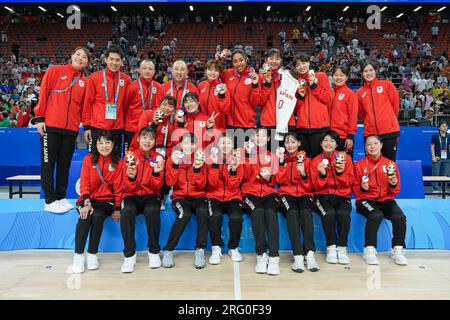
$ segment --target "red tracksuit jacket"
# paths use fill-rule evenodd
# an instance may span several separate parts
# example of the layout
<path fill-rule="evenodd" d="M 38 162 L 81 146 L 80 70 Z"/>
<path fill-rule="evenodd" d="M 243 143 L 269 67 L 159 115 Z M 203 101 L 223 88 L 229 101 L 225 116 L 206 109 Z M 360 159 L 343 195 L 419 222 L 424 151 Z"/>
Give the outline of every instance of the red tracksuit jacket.
<path fill-rule="evenodd" d="M 101 70 L 94 73 L 89 77 L 87 86 L 82 119 L 83 125 L 87 130 L 93 128 L 107 130 L 122 130 L 124 127 L 124 99 L 127 87 L 130 82 L 129 76 L 122 72 L 120 72 L 121 81 L 119 94 L 117 104 L 117 116 L 116 120 L 105 119 L 106 115 L 106 101 L 103 74 L 102 70 Z M 108 103 L 114 103 L 115 96 L 118 83 L 119 72 L 113 73 L 107 68 L 105 68 L 108 88 Z"/>
<path fill-rule="evenodd" d="M 103 178 L 108 185 L 104 184 L 98 173 L 97 167 L 92 163 L 93 155 L 89 153 L 83 160 L 80 179 L 80 193 L 81 195 L 77 201 L 78 204 L 88 198 L 92 201 L 109 201 L 114 199 L 114 203 L 116 210 L 120 210 L 123 191 L 122 176 L 122 160 L 120 160 L 114 168 L 112 165 L 110 156 L 107 157 L 99 156 L 98 165 Z"/>
<path fill-rule="evenodd" d="M 210 117 L 200 111 L 196 113 L 185 113 L 184 118 L 185 122 L 182 124 L 178 123 L 176 124 L 177 128 L 183 128 L 196 136 L 197 142 L 196 146 L 203 149 L 214 140 L 213 137 L 214 133 L 219 134 L 221 133 L 214 131 L 215 125 L 212 129 L 207 129 L 206 125 L 208 120 Z M 184 130 L 178 130 L 173 137 L 176 144 L 185 132 Z"/>
<path fill-rule="evenodd" d="M 301 175 L 299 170 L 297 170 L 297 164 L 298 164 L 296 155 L 292 156 L 287 154 L 284 165 L 280 165 L 276 178 L 279 187 L 278 191 L 280 195 L 286 195 L 294 197 L 311 196 L 313 195 L 311 188 L 312 188 L 311 180 L 310 165 L 311 160 L 307 157 L 304 162 L 306 176 L 304 177 Z"/>
<path fill-rule="evenodd" d="M 226 122 L 228 126 L 247 128 L 256 128 L 256 106 L 260 104 L 260 97 L 259 99 L 260 89 L 259 85 L 254 86 L 250 83 L 245 85 L 245 80 L 247 79 L 250 72 L 250 68 L 248 68 L 240 74 L 233 69 L 224 70 L 221 75 L 221 79 L 226 85 L 231 97 L 231 107 Z"/>
<path fill-rule="evenodd" d="M 276 172 L 278 164 L 278 159 L 269 152 L 271 151 L 267 151 L 266 153 L 261 156 L 258 153 L 249 157 L 246 155 L 244 166 L 244 176 L 241 188 L 243 196 L 244 195 L 248 194 L 259 197 L 264 197 L 271 194 L 278 194 L 278 191 L 274 187 L 276 183 L 276 177 L 274 176 L 267 182 L 265 179 L 261 178 L 258 179 L 258 175 L 262 167 L 272 168 L 272 172 Z"/>
<path fill-rule="evenodd" d="M 224 163 L 208 165 L 207 175 L 208 179 L 207 197 L 216 199 L 222 202 L 227 202 L 233 200 L 242 200 L 242 195 L 240 187 L 243 177 L 244 171 L 242 165 L 237 166 L 237 171 L 233 172 L 228 170 L 228 164 Z"/>
<path fill-rule="evenodd" d="M 363 158 L 354 164 L 354 181 L 353 192 L 355 195 L 357 201 L 362 199 L 378 201 L 382 202 L 389 199 L 394 199 L 394 196 L 400 193 L 401 188 L 400 181 L 400 174 L 397 166 L 395 163 L 397 183 L 395 187 L 389 186 L 386 168 L 392 161 L 382 156 L 381 156 L 376 160 L 371 159 L 373 158 L 367 157 Z M 362 176 L 369 176 L 369 190 L 364 192 L 361 188 Z"/>
<path fill-rule="evenodd" d="M 170 156 L 166 164 L 166 183 L 169 187 L 173 187 L 172 200 L 180 199 L 191 199 L 206 196 L 205 190 L 207 179 L 206 175 L 207 171 L 206 165 L 204 165 L 199 169 L 194 169 L 193 165 L 194 161 L 194 155 L 189 156 L 185 155 L 180 165 L 175 165 Z"/>
<path fill-rule="evenodd" d="M 180 109 L 180 108 L 184 95 L 189 92 L 193 92 L 199 95 L 199 92 L 197 87 L 193 84 L 187 80 L 186 81 L 187 83 L 185 92 L 183 92 L 185 87 L 185 82 L 181 87 L 177 88 L 174 83 L 174 79 L 169 81 L 163 84 L 161 88 L 163 93 L 163 97 L 166 96 L 174 96 L 177 102 L 176 109 Z"/>
<path fill-rule="evenodd" d="M 371 83 L 367 83 L 357 91 L 357 95 L 359 104 L 359 116 L 364 124 L 364 137 L 374 134 L 379 135 L 391 134 L 396 137 L 399 133 L 400 129 L 398 121 L 398 117 L 400 101 L 398 92 L 394 85 L 391 81 L 374 79 Z"/>
<path fill-rule="evenodd" d="M 346 162 L 344 171 L 340 174 L 336 173 L 335 162 L 335 158 L 336 152 L 333 152 L 332 156 L 330 157 L 322 153 L 317 156 L 312 160 L 310 165 L 311 179 L 315 195 L 335 195 L 349 198 L 351 197 L 353 181 L 353 165 L 351 157 L 346 153 Z M 322 176 L 317 169 L 318 164 L 324 159 L 328 159 L 329 163 L 326 172 L 326 176 Z"/>
<path fill-rule="evenodd" d="M 132 150 L 136 158 L 137 173 L 135 179 L 131 179 L 126 175 L 127 166 L 125 161 L 123 161 L 123 173 L 124 193 L 122 197 L 135 196 L 160 195 L 164 180 L 164 171 L 155 173 L 151 165 L 151 161 L 154 161 L 160 154 L 153 149 L 152 149 L 147 157 L 141 149 L 136 150 Z"/>
<path fill-rule="evenodd" d="M 170 121 L 170 116 L 165 117 L 160 125 L 153 122 L 154 114 L 156 112 L 156 108 L 152 110 L 147 110 L 143 112 L 139 120 L 137 133 L 144 127 L 149 126 L 154 127 L 156 132 L 156 148 L 163 148 L 165 139 L 167 132 L 166 151 L 166 157 L 170 156 L 172 150 L 175 145 L 179 141 L 175 141 L 171 139 L 173 133 L 176 128 L 178 128 L 178 125 Z M 130 148 L 137 148 L 137 137 L 134 137 Z"/>
<path fill-rule="evenodd" d="M 198 85 L 200 104 L 202 112 L 208 116 L 211 116 L 213 112 L 221 114 L 215 119 L 214 128 L 219 130 L 223 133 L 226 129 L 226 123 L 227 115 L 229 114 L 231 105 L 231 99 L 230 94 L 228 88 L 223 96 L 217 93 L 216 87 L 221 81 L 210 81 L 206 80 L 202 82 Z"/>
<path fill-rule="evenodd" d="M 300 131 L 309 132 L 313 132 L 319 129 L 330 128 L 330 123 L 329 112 L 331 105 L 332 97 L 332 93 L 328 78 L 326 74 L 322 72 L 317 72 L 315 75 L 318 81 L 317 84 L 309 85 L 308 74 L 303 75 L 299 78 L 299 82 L 303 79 L 308 82 L 307 92 L 303 100 L 297 93 L 296 95 L 298 100 L 296 106 L 297 122 L 296 126 Z"/>
<path fill-rule="evenodd" d="M 358 110 L 358 99 L 355 92 L 345 85 L 334 87 L 334 93 L 330 113 L 331 129 L 337 133 L 338 133 L 341 139 L 352 139 L 353 141 L 357 130 Z"/>
<path fill-rule="evenodd" d="M 87 78 L 78 71 L 73 68 L 71 64 L 55 66 L 48 69 L 43 78 L 40 91 L 39 101 L 35 111 L 37 122 L 45 122 L 48 131 L 64 132 L 74 135 L 78 134 L 81 119 L 87 84 Z M 73 86 L 69 88 L 71 82 L 80 76 Z M 54 90 L 66 90 L 63 92 L 51 92 Z"/>
<path fill-rule="evenodd" d="M 136 79 L 127 88 L 124 101 L 125 119 L 125 123 L 124 130 L 131 132 L 137 132 L 139 119 L 143 112 L 142 101 L 139 83 Z M 161 86 L 157 81 L 148 81 L 141 77 L 140 76 L 145 106 L 145 110 L 157 108 L 160 104 L 162 98 L 163 98 Z M 149 105 L 151 95 L 152 97 L 151 107 Z"/>
<path fill-rule="evenodd" d="M 266 127 L 276 127 L 277 122 L 276 119 L 276 107 L 277 91 L 281 83 L 281 76 L 278 72 L 278 70 L 272 70 L 272 79 L 270 84 L 264 83 L 264 76 L 260 74 L 260 82 L 262 85 L 260 95 L 260 99 L 261 111 L 260 120 L 261 126 Z M 295 127 L 295 122 L 294 113 L 293 113 L 288 123 L 289 126 Z"/>

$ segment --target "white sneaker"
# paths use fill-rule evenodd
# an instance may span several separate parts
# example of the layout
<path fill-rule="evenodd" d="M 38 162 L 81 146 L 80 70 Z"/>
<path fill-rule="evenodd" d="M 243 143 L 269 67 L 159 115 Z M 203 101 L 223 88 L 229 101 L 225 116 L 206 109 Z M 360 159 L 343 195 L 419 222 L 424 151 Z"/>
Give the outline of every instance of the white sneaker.
<path fill-rule="evenodd" d="M 296 272 L 300 273 L 304 272 L 304 256 L 302 255 L 298 255 L 294 256 L 294 262 L 291 267 L 294 272 Z"/>
<path fill-rule="evenodd" d="M 72 272 L 78 274 L 85 272 L 85 258 L 84 254 L 76 254 L 75 252 L 73 259 Z"/>
<path fill-rule="evenodd" d="M 368 246 L 364 248 L 363 257 L 369 265 L 378 265 L 379 263 L 379 262 L 376 255 L 377 253 L 376 248 L 372 246 Z"/>
<path fill-rule="evenodd" d="M 280 257 L 269 257 L 268 261 L 267 274 L 272 275 L 278 275 L 280 274 L 280 270 L 279 265 Z"/>
<path fill-rule="evenodd" d="M 408 265 L 408 263 L 407 259 L 404 255 L 403 247 L 401 246 L 396 246 L 392 249 L 391 253 L 391 257 L 394 261 L 396 264 L 404 266 Z"/>
<path fill-rule="evenodd" d="M 267 273 L 267 269 L 268 259 L 267 253 L 263 253 L 262 255 L 257 255 L 256 259 L 257 261 L 255 268 L 255 272 L 258 273 Z"/>
<path fill-rule="evenodd" d="M 229 249 L 228 252 L 228 253 L 231 257 L 232 261 L 237 262 L 241 262 L 243 259 L 243 257 L 239 251 L 239 249 L 237 248 L 233 249 Z"/>
<path fill-rule="evenodd" d="M 148 267 L 151 268 L 160 268 L 161 266 L 161 259 L 159 254 L 153 254 L 149 252 L 148 251 L 149 263 Z"/>
<path fill-rule="evenodd" d="M 335 264 L 338 263 L 338 258 L 337 254 L 336 245 L 332 245 L 327 247 L 326 262 L 331 264 Z"/>
<path fill-rule="evenodd" d="M 338 245 L 337 249 L 337 253 L 338 261 L 340 264 L 349 264 L 350 262 L 350 260 L 348 256 L 347 257 L 347 252 L 346 247 L 339 247 Z"/>
<path fill-rule="evenodd" d="M 53 202 L 49 204 L 45 204 L 44 209 L 46 211 L 59 214 L 62 213 L 69 211 L 66 207 L 61 205 L 60 202 L 56 201 Z"/>
<path fill-rule="evenodd" d="M 124 273 L 130 273 L 134 272 L 136 261 L 136 254 L 131 257 L 127 258 L 125 256 L 124 261 L 121 267 L 121 272 Z"/>
<path fill-rule="evenodd" d="M 57 203 L 58 201 L 60 205 L 66 208 L 68 209 L 66 210 L 70 210 L 74 209 L 74 207 L 68 200 L 64 198 L 64 199 L 57 200 Z"/>
<path fill-rule="evenodd" d="M 98 258 L 96 254 L 93 254 L 87 253 L 87 269 L 90 270 L 94 270 L 98 269 L 100 265 L 99 264 Z"/>
<path fill-rule="evenodd" d="M 311 250 L 307 253 L 306 258 L 307 269 L 312 272 L 316 272 L 320 270 L 320 267 L 317 262 L 314 255 L 314 251 L 311 251 Z"/>
<path fill-rule="evenodd" d="M 209 263 L 213 265 L 221 264 L 220 263 L 222 254 L 221 251 L 221 247 L 219 246 L 212 246 L 212 251 L 211 255 L 209 259 Z"/>

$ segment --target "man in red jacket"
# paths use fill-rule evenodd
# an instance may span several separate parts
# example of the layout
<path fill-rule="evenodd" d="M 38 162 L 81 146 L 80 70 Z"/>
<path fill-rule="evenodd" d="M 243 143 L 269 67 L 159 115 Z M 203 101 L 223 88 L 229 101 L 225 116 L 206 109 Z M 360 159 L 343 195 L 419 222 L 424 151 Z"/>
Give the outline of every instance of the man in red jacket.
<path fill-rule="evenodd" d="M 143 60 L 140 64 L 138 71 L 140 75 L 139 78 L 128 86 L 126 92 L 124 101 L 125 119 L 126 119 L 124 129 L 124 147 L 125 151 L 128 149 L 134 136 L 138 129 L 138 123 L 141 116 L 144 111 L 154 109 L 160 106 L 160 103 L 163 96 L 161 86 L 158 82 L 153 80 L 155 72 L 155 66 L 151 60 Z"/>
<path fill-rule="evenodd" d="M 301 146 L 302 150 L 306 151 L 307 155 L 312 159 L 322 152 L 320 144 L 323 133 L 329 129 L 330 125 L 329 111 L 332 99 L 332 93 L 327 74 L 320 72 L 315 72 L 310 69 L 310 58 L 305 54 L 302 53 L 293 58 L 293 65 L 301 75 L 299 79 L 300 85 L 297 94 L 298 101 L 296 106 L 297 120 L 297 132 L 301 140 Z"/>
<path fill-rule="evenodd" d="M 198 88 L 188 80 L 188 69 L 186 63 L 182 60 L 178 60 L 173 63 L 172 70 L 172 80 L 169 81 L 162 85 L 163 96 L 172 96 L 176 99 L 177 103 L 177 110 L 184 110 L 183 103 L 183 98 L 185 94 L 191 92 L 199 94 Z"/>
<path fill-rule="evenodd" d="M 71 57 L 71 63 L 63 66 L 54 66 L 48 69 L 43 79 L 40 91 L 40 98 L 37 106 L 34 111 L 36 115 L 36 126 L 41 136 L 41 182 L 45 197 L 45 210 L 54 213 L 63 213 L 74 207 L 65 199 L 70 167 L 80 123 L 85 96 L 85 92 L 87 79 L 83 76 L 83 70 L 88 66 L 90 54 L 87 49 L 79 47 L 75 49 Z M 56 166 L 56 188 L 54 178 L 55 164 Z"/>
<path fill-rule="evenodd" d="M 124 55 L 120 47 L 116 46 L 112 46 L 105 51 L 105 57 L 106 69 L 101 70 L 94 73 L 89 77 L 87 86 L 82 119 L 83 125 L 85 129 L 84 137 L 89 146 L 89 152 L 96 145 L 97 133 L 101 130 L 105 130 L 112 131 L 116 144 L 121 149 L 124 124 L 124 100 L 126 89 L 130 82 L 130 77 L 120 71 Z"/>

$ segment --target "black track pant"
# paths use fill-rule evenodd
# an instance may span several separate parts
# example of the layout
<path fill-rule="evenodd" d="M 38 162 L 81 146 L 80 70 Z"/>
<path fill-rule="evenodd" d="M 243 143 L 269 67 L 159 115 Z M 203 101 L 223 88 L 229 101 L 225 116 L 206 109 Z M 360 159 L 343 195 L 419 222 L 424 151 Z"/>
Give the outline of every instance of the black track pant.
<path fill-rule="evenodd" d="M 216 199 L 208 199 L 209 223 L 209 229 L 212 245 L 223 247 L 224 245 L 221 235 L 222 223 L 222 218 L 225 211 L 229 216 L 229 225 L 230 237 L 228 245 L 228 249 L 236 249 L 239 245 L 243 222 L 243 205 L 241 201 L 237 200 L 222 202 Z"/>
<path fill-rule="evenodd" d="M 350 228 L 350 216 L 352 208 L 351 199 L 343 197 L 331 195 L 316 196 L 315 204 L 318 212 L 321 217 L 323 227 L 326 238 L 326 245 L 328 246 L 335 245 L 343 247 L 347 247 L 348 236 Z M 338 236 L 336 232 L 336 223 L 337 225 Z"/>
<path fill-rule="evenodd" d="M 383 202 L 368 200 L 361 200 L 356 203 L 357 212 L 361 214 L 367 218 L 367 221 L 365 229 L 365 246 L 377 246 L 377 235 L 380 223 L 384 217 L 392 222 L 393 232 L 392 247 L 397 246 L 401 246 L 405 247 L 406 227 L 406 217 L 401 209 L 398 205 L 395 200 L 387 200 Z"/>
<path fill-rule="evenodd" d="M 75 241 L 75 253 L 83 255 L 88 235 L 89 233 L 89 243 L 88 252 L 92 254 L 96 254 L 98 252 L 98 248 L 102 233 L 105 218 L 113 213 L 114 209 L 114 201 L 110 200 L 112 201 L 92 202 L 93 209 L 94 207 L 94 212 L 85 219 L 79 219 L 76 226 Z"/>
<path fill-rule="evenodd" d="M 309 133 L 305 133 L 300 130 L 297 131 L 301 143 L 300 150 L 304 150 L 309 158 L 312 159 L 318 155 L 323 151 L 321 145 L 320 145 L 323 134 L 326 130 L 321 131 L 319 132 Z"/>
<path fill-rule="evenodd" d="M 159 242 L 160 228 L 161 223 L 160 220 L 160 210 L 161 204 L 159 195 L 149 195 L 147 196 L 131 196 L 123 198 L 123 207 L 121 211 L 121 216 L 120 223 L 122 236 L 124 244 L 124 248 L 123 252 L 126 257 L 131 257 L 136 253 L 135 230 L 136 217 L 140 214 L 144 214 L 147 228 L 149 253 L 158 254 L 160 250 Z"/>
<path fill-rule="evenodd" d="M 134 132 L 124 131 L 124 152 L 128 151 L 130 147 L 134 136 Z"/>
<path fill-rule="evenodd" d="M 311 251 L 315 251 L 314 236 L 314 227 L 312 214 L 313 208 L 313 200 L 310 196 L 295 197 L 284 195 L 280 195 L 281 203 L 282 214 L 286 217 L 289 236 L 292 245 L 293 255 L 304 255 Z M 300 237 L 300 229 L 303 236 L 303 245 L 300 238 Z"/>
<path fill-rule="evenodd" d="M 279 227 L 277 214 L 279 203 L 278 195 L 269 195 L 262 198 L 247 194 L 244 197 L 244 201 L 245 207 L 251 218 L 253 234 L 255 241 L 255 251 L 258 256 L 266 252 L 268 247 L 270 257 L 275 257 L 279 256 Z M 266 241 L 266 233 L 267 235 L 268 241 Z"/>
<path fill-rule="evenodd" d="M 77 136 L 68 135 L 50 132 L 46 132 L 42 138 L 41 136 L 41 182 L 45 197 L 45 203 L 49 204 L 57 200 L 64 199 L 66 196 L 66 192 L 68 184 L 69 175 L 69 171 L 75 147 L 75 144 Z M 56 187 L 54 177 L 55 165 L 56 167 Z"/>
<path fill-rule="evenodd" d="M 354 145 L 353 148 L 350 150 L 346 150 L 345 145 L 345 143 L 346 139 L 344 138 L 345 139 L 340 138 L 340 142 L 339 140 L 336 150 L 341 151 L 346 151 L 346 152 L 353 160 L 354 149 Z"/>
<path fill-rule="evenodd" d="M 209 219 L 208 207 L 206 198 L 196 198 L 187 200 L 183 199 L 177 199 L 173 201 L 172 205 L 177 217 L 170 231 L 167 244 L 163 250 L 173 251 L 177 245 L 181 236 L 185 229 L 193 213 L 197 215 L 197 236 L 195 249 L 205 249 L 207 245 L 208 227 L 208 217 Z"/>
<path fill-rule="evenodd" d="M 91 154 L 94 147 L 96 148 L 96 145 L 99 133 L 102 130 L 94 128 L 91 128 L 91 134 L 92 138 L 91 142 L 88 146 L 88 150 Z M 122 154 L 122 146 L 123 142 L 122 139 L 123 134 L 121 130 L 116 130 L 112 132 L 115 144 L 119 147 L 119 154 Z"/>

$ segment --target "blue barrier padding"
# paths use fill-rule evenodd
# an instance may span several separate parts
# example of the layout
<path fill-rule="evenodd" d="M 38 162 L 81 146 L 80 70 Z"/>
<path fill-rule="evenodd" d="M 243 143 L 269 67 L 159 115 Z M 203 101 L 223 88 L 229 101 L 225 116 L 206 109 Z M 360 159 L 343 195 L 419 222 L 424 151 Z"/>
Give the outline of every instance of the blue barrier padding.
<path fill-rule="evenodd" d="M 75 210 L 59 215 L 43 211 L 44 201 L 39 199 L 0 199 L 0 250 L 45 249 L 74 249 L 74 233 L 78 215 Z M 406 244 L 408 249 L 429 249 L 450 250 L 450 201 L 443 199 L 401 199 L 397 202 L 403 210 L 407 218 Z M 104 229 L 100 245 L 100 251 L 113 252 L 119 252 L 123 250 L 123 245 L 119 224 L 115 224 L 109 216 L 105 222 Z M 349 252 L 361 252 L 363 248 L 366 218 L 357 213 L 353 205 L 348 246 Z M 165 209 L 161 214 L 161 228 L 160 243 L 162 247 L 166 244 L 171 225 L 175 219 L 175 215 L 168 201 Z M 244 252 L 254 252 L 254 242 L 249 215 L 245 214 L 243 228 L 240 243 L 240 249 Z M 185 249 L 190 250 L 194 248 L 196 233 L 196 219 L 193 215 L 176 249 Z M 390 221 L 383 220 L 378 233 L 378 251 L 388 251 L 391 247 L 392 229 Z M 136 242 L 138 251 L 146 250 L 147 238 L 143 215 L 139 215 L 136 224 Z M 325 239 L 320 219 L 318 215 L 314 212 L 314 226 L 316 247 L 320 251 L 325 250 Z M 279 213 L 280 243 L 280 250 L 287 250 L 291 249 L 290 243 L 287 231 L 286 221 L 283 216 Z M 226 245 L 229 238 L 228 223 L 228 216 L 224 215 L 222 230 L 222 236 Z"/>

